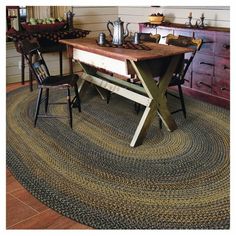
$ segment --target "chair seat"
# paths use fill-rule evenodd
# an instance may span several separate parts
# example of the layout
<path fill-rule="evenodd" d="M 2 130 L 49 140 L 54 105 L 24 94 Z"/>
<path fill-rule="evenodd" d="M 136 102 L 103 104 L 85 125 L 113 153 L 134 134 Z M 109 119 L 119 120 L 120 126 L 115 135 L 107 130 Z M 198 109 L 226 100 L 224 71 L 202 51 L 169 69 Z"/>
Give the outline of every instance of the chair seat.
<path fill-rule="evenodd" d="M 50 76 L 44 79 L 42 83 L 43 86 L 74 86 L 77 81 L 78 81 L 79 77 L 78 75 L 74 74 L 73 75 L 55 76 Z"/>

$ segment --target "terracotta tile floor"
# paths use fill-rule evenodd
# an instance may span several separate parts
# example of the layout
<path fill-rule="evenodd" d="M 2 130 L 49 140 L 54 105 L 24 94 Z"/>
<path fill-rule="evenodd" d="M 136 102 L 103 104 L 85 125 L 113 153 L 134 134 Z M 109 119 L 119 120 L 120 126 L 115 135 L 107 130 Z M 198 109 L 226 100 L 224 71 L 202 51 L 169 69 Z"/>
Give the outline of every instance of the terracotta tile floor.
<path fill-rule="evenodd" d="M 74 221 L 68 218 L 63 216 L 49 208 L 43 204 L 34 197 L 16 180 L 9 170 L 6 170 L 6 228 L 9 229 L 92 229 L 92 228 Z M 20 83 L 13 84 L 7 85 L 7 91 L 10 91 L 19 87 L 22 86 Z"/>

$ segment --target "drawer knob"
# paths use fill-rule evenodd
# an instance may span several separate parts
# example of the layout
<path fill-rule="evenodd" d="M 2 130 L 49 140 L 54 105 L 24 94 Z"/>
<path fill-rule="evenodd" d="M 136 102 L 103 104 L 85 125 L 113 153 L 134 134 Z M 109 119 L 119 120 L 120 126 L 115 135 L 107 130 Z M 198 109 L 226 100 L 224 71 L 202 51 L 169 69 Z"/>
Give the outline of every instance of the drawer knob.
<path fill-rule="evenodd" d="M 229 44 L 225 44 L 224 43 L 223 48 L 228 49 L 230 49 L 230 45 Z"/>
<path fill-rule="evenodd" d="M 221 87 L 221 91 L 231 91 L 229 89 L 225 87 Z"/>
<path fill-rule="evenodd" d="M 214 66 L 215 65 L 211 63 L 201 62 L 199 63 L 201 64 L 210 66 Z"/>
<path fill-rule="evenodd" d="M 205 83 L 201 81 L 197 84 L 200 85 L 198 86 L 203 85 L 209 88 L 212 88 L 211 85 Z"/>
<path fill-rule="evenodd" d="M 202 44 L 209 44 L 214 43 L 214 41 L 203 41 Z"/>
<path fill-rule="evenodd" d="M 230 68 L 228 66 L 224 65 L 224 70 L 229 70 Z"/>
<path fill-rule="evenodd" d="M 212 88 L 212 86 L 201 81 L 198 83 L 200 85 L 198 86 L 203 85 L 209 88 Z"/>

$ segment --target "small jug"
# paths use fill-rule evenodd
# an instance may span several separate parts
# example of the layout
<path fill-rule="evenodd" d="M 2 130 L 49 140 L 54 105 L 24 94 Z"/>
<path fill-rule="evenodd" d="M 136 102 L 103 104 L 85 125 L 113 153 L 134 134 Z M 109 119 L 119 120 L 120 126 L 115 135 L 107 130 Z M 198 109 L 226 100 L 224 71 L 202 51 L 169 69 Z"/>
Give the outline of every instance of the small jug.
<path fill-rule="evenodd" d="M 120 17 L 118 17 L 118 20 L 113 22 L 113 23 L 110 21 L 108 21 L 107 26 L 107 28 L 112 38 L 112 43 L 115 45 L 122 45 L 124 43 L 124 39 L 129 35 L 128 26 L 129 23 L 126 24 L 126 30 L 124 33 L 124 23 L 125 22 L 121 21 Z M 113 35 L 111 32 L 109 25 L 113 26 Z"/>
<path fill-rule="evenodd" d="M 138 32 L 136 32 L 134 33 L 133 42 L 135 44 L 139 44 L 140 42 L 140 40 Z"/>

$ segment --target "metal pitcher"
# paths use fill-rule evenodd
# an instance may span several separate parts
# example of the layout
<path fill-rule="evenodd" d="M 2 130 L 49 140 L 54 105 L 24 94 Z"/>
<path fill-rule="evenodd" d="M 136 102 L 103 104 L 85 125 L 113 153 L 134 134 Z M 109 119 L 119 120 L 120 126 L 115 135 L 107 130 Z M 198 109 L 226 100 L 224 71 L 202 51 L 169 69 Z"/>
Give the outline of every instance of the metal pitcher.
<path fill-rule="evenodd" d="M 124 22 L 121 21 L 120 17 L 118 17 L 118 20 L 113 22 L 109 21 L 108 20 L 107 27 L 107 28 L 112 38 L 112 43 L 115 45 L 122 45 L 124 43 L 124 39 L 129 35 L 128 26 L 129 23 L 127 23 L 125 29 L 126 29 L 124 33 Z M 113 27 L 113 34 L 112 36 L 111 29 L 110 31 L 109 25 L 112 25 Z"/>

